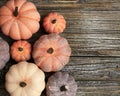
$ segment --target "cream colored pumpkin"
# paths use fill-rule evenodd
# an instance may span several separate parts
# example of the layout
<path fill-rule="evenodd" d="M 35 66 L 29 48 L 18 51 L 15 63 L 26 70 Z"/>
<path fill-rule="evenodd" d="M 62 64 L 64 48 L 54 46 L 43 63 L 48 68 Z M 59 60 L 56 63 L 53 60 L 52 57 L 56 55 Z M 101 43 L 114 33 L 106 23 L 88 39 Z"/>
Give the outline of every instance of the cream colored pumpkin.
<path fill-rule="evenodd" d="M 11 67 L 6 75 L 6 89 L 10 94 L 12 96 L 40 96 L 41 93 L 45 87 L 45 83 L 44 78 L 45 80 L 45 76 L 43 72 L 43 71 L 40 70 L 35 64 L 26 62 L 27 61 L 22 61 L 24 62 L 18 62 L 20 63 L 16 64 Z"/>

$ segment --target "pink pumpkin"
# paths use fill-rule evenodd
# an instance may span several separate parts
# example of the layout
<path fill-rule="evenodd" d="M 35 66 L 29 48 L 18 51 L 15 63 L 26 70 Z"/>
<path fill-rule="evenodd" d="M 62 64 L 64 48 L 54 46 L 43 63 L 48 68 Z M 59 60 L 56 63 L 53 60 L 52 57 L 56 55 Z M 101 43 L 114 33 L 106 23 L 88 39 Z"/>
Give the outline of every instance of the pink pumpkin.
<path fill-rule="evenodd" d="M 33 49 L 33 55 L 32 53 L 35 62 L 42 70 L 46 72 L 57 71 L 61 70 L 68 62 L 71 54 L 71 49 L 69 45 L 67 40 L 64 38 L 56 34 L 51 34 L 47 35 L 44 35 L 40 37 L 40 39 L 35 42 Z"/>
<path fill-rule="evenodd" d="M 58 34 L 63 32 L 66 27 L 66 22 L 63 16 L 58 13 L 54 12 L 55 13 L 49 13 L 48 16 L 45 17 L 43 22 L 43 26 L 44 26 L 46 32 L 51 33 L 57 33 Z"/>

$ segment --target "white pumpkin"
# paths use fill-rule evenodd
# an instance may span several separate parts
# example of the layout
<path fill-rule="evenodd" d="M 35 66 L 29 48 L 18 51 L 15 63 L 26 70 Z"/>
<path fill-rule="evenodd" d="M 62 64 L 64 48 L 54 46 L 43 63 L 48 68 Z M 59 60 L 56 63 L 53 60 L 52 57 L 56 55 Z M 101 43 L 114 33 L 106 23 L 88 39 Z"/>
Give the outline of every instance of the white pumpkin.
<path fill-rule="evenodd" d="M 45 86 L 45 77 L 44 72 L 39 69 L 34 63 L 29 63 L 25 61 L 21 61 L 23 62 L 19 62 L 18 64 L 12 65 L 12 68 L 11 66 L 7 74 L 6 75 L 6 89 L 10 94 L 12 96 L 40 96 L 42 91 L 44 90 Z"/>

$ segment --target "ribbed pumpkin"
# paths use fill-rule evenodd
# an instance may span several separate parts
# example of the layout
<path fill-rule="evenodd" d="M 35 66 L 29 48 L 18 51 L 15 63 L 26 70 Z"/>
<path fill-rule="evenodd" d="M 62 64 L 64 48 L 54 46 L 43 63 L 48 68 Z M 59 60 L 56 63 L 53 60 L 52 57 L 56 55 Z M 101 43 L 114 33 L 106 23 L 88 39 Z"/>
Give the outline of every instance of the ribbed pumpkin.
<path fill-rule="evenodd" d="M 13 59 L 18 62 L 19 61 L 25 61 L 30 59 L 31 55 L 31 44 L 26 41 L 20 41 L 22 40 L 14 42 L 12 46 L 11 47 L 11 51 L 10 52 Z"/>
<path fill-rule="evenodd" d="M 43 25 L 46 31 L 46 32 L 51 33 L 57 33 L 58 34 L 63 32 L 66 27 L 66 22 L 63 16 L 60 14 L 56 12 L 52 12 L 54 13 L 49 13 L 48 16 L 45 17 L 43 21 Z"/>
<path fill-rule="evenodd" d="M 77 86 L 77 84 L 72 76 L 67 73 L 63 72 L 58 72 L 56 73 L 49 78 L 46 86 L 47 96 L 76 96 Z"/>
<path fill-rule="evenodd" d="M 12 65 L 6 75 L 6 81 L 5 83 L 6 89 L 10 94 L 10 96 L 40 96 L 41 93 L 45 87 L 45 76 L 42 70 L 40 70 L 34 63 L 22 62 L 17 63 L 19 64 Z"/>
<path fill-rule="evenodd" d="M 71 55 L 71 49 L 69 45 L 67 40 L 59 35 L 55 34 L 50 34 L 48 35 L 44 35 L 39 38 L 40 39 L 36 41 L 33 48 L 33 52 L 32 54 L 35 62 L 43 71 L 48 72 L 61 70 L 64 66 L 68 63 L 70 55 Z"/>
<path fill-rule="evenodd" d="M 0 70 L 4 68 L 4 67 L 8 61 L 10 57 L 9 50 L 9 46 L 7 42 L 0 37 Z"/>
<path fill-rule="evenodd" d="M 0 24 L 2 31 L 5 35 L 9 36 L 13 39 L 17 40 L 24 39 L 29 39 L 32 35 L 33 34 L 38 31 L 39 27 L 40 27 L 39 23 L 40 19 L 40 15 L 37 10 L 34 4 L 30 2 L 28 2 L 25 0 L 8 0 L 8 1 L 5 5 L 0 8 Z"/>

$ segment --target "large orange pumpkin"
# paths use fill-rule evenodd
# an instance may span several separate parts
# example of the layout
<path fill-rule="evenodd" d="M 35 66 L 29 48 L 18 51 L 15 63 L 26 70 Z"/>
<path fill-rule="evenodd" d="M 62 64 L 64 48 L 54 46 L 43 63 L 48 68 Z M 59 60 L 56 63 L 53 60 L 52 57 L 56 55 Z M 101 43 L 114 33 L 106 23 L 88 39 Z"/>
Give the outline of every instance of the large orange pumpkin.
<path fill-rule="evenodd" d="M 36 41 L 33 47 L 33 52 L 32 54 L 35 62 L 42 70 L 46 72 L 55 71 L 61 70 L 64 66 L 68 63 L 71 52 L 71 49 L 69 45 L 67 40 L 64 38 L 56 34 L 50 34 L 48 35 L 44 35 L 39 38 L 40 39 Z"/>
<path fill-rule="evenodd" d="M 64 18 L 61 14 L 54 12 L 53 13 L 49 13 L 48 16 L 45 17 L 43 22 L 43 26 L 44 26 L 46 32 L 51 33 L 57 33 L 58 34 L 63 32 L 66 27 L 66 22 Z"/>
<path fill-rule="evenodd" d="M 22 40 L 14 42 L 12 46 L 11 47 L 11 53 L 10 51 L 12 58 L 16 61 L 25 61 L 30 59 L 31 55 L 31 44 L 26 41 L 20 41 Z"/>
<path fill-rule="evenodd" d="M 25 0 L 8 0 L 8 1 L 4 7 L 3 5 L 0 9 L 0 24 L 2 31 L 5 35 L 9 36 L 13 39 L 17 40 L 24 39 L 29 39 L 32 35 L 33 34 L 38 31 L 39 27 L 40 27 L 39 23 L 40 19 L 40 15 L 37 10 L 34 4 L 30 2 L 28 2 Z"/>

